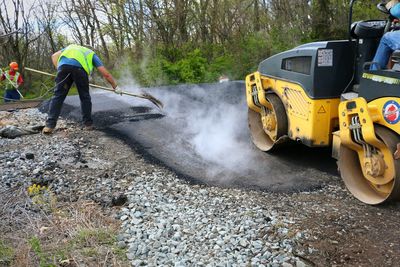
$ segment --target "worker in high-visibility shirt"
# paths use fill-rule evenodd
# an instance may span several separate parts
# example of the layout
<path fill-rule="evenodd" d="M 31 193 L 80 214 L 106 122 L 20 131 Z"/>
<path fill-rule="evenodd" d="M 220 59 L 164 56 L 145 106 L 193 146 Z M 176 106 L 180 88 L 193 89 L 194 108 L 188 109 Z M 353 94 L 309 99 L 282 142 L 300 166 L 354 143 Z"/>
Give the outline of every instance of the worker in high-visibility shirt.
<path fill-rule="evenodd" d="M 2 71 L 0 68 L 0 81 L 5 84 L 4 89 L 5 87 L 4 100 L 6 102 L 8 102 L 20 100 L 21 96 L 21 94 L 18 90 L 18 89 L 23 83 L 23 79 L 22 75 L 18 72 L 19 67 L 17 63 L 12 61 L 9 65 L 9 70 L 7 71 Z"/>
<path fill-rule="evenodd" d="M 81 103 L 81 110 L 83 119 L 83 123 L 86 129 L 91 129 L 93 123 L 91 114 L 92 110 L 92 106 L 91 97 L 89 93 L 89 76 L 92 72 L 95 66 L 101 74 L 109 83 L 117 94 L 121 92 L 118 88 L 116 82 L 113 77 L 105 67 L 97 55 L 91 49 L 78 45 L 72 44 L 52 55 L 52 60 L 53 64 L 58 70 L 57 75 L 55 80 L 57 85 L 50 103 L 46 127 L 41 131 L 45 134 L 51 134 L 54 130 L 64 101 L 72 84 L 75 83 L 78 90 Z"/>

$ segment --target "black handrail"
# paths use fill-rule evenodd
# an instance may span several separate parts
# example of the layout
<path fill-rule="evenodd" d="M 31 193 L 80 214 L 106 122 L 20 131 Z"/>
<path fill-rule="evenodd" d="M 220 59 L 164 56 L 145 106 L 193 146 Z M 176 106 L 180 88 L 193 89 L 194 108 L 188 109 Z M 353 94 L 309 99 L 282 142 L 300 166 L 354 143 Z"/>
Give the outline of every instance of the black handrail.
<path fill-rule="evenodd" d="M 351 33 L 352 29 L 351 27 L 353 18 L 353 10 L 354 2 L 355 4 L 356 0 L 351 0 L 350 2 L 350 6 L 348 22 L 348 31 L 349 29 L 348 33 L 349 35 L 348 37 L 350 42 L 352 41 L 352 37 Z"/>

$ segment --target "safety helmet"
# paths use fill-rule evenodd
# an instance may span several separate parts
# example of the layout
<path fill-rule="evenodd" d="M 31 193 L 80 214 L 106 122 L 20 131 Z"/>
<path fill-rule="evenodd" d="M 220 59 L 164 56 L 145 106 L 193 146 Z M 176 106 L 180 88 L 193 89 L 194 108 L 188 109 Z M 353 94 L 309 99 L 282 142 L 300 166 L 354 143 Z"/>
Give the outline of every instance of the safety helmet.
<path fill-rule="evenodd" d="M 14 62 L 11 62 L 9 65 L 10 68 L 16 70 L 18 70 L 18 63 Z"/>

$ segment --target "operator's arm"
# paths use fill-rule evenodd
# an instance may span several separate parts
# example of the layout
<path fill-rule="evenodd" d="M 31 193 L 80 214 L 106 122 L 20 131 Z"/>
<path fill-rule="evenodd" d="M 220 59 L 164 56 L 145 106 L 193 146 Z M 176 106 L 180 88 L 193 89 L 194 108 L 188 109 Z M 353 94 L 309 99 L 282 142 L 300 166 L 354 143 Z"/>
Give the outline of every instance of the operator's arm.
<path fill-rule="evenodd" d="M 103 77 L 109 82 L 113 89 L 115 89 L 117 86 L 117 84 L 115 80 L 111 74 L 109 72 L 104 66 L 101 66 L 97 67 L 97 68 Z"/>
<path fill-rule="evenodd" d="M 58 60 L 62 52 L 61 50 L 56 52 L 51 56 L 51 57 L 53 65 L 56 67 L 54 68 L 57 68 L 58 62 Z"/>

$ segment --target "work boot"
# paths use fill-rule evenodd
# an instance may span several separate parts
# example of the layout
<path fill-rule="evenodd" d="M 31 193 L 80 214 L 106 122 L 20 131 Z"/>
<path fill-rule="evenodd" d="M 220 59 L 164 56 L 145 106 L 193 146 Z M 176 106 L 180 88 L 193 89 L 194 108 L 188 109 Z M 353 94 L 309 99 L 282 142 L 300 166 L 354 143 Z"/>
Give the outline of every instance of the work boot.
<path fill-rule="evenodd" d="M 48 135 L 53 133 L 54 129 L 55 128 L 51 128 L 46 126 L 46 127 L 43 128 L 42 133 Z"/>

